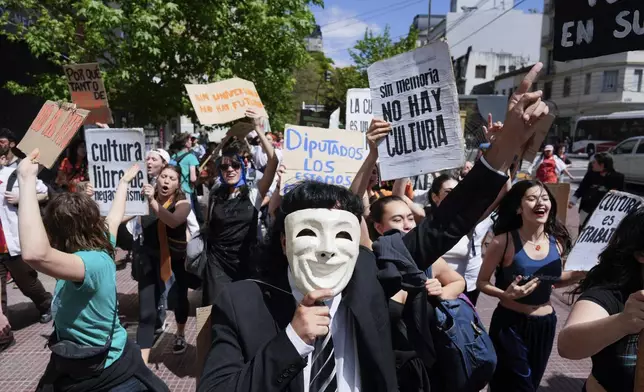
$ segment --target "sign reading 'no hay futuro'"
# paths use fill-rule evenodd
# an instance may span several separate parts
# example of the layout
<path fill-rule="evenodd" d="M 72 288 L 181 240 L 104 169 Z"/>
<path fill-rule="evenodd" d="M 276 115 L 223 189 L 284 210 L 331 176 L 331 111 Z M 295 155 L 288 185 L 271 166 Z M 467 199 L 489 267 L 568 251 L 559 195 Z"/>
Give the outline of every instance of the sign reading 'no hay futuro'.
<path fill-rule="evenodd" d="M 372 100 L 374 117 L 379 118 L 391 123 L 393 130 L 379 146 L 380 171 L 383 180 L 389 180 L 429 173 L 462 166 L 464 161 L 464 143 L 462 137 L 457 93 L 448 46 L 446 42 L 437 42 L 430 45 L 376 63 L 369 67 L 368 74 Z"/>
<path fill-rule="evenodd" d="M 364 135 L 360 132 L 288 125 L 286 125 L 284 137 L 283 156 L 283 163 L 286 169 L 281 181 L 281 192 L 285 193 L 300 181 L 308 180 L 349 187 L 360 168 L 366 155 L 364 147 Z"/>
<path fill-rule="evenodd" d="M 554 60 L 559 61 L 597 57 L 610 54 L 644 49 L 644 2 L 640 0 L 555 0 L 554 39 Z"/>
<path fill-rule="evenodd" d="M 144 159 L 145 137 L 142 129 L 110 129 L 96 128 L 85 131 L 90 180 L 94 188 L 94 198 L 100 209 L 101 215 L 106 216 L 111 208 L 119 184 L 126 171 L 134 164 L 138 163 L 141 170 L 130 184 L 126 198 L 125 216 L 137 216 L 148 215 L 148 204 L 143 195 L 142 188 L 147 182 Z"/>
<path fill-rule="evenodd" d="M 588 271 L 597 264 L 599 255 L 607 245 L 621 221 L 629 212 L 642 206 L 644 198 L 623 192 L 611 191 L 604 196 L 604 197 L 589 219 L 585 228 L 581 231 L 569 256 L 566 263 L 566 270 L 571 271 Z"/>

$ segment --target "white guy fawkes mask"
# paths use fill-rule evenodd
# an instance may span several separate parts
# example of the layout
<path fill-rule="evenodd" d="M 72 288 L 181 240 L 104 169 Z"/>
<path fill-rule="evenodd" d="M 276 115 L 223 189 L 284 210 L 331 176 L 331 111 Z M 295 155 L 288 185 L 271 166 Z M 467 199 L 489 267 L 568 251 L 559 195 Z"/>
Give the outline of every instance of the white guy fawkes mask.
<path fill-rule="evenodd" d="M 285 252 L 295 284 L 299 291 L 305 295 L 312 291 L 320 289 L 332 289 L 335 296 L 343 291 L 351 279 L 358 256 L 360 239 L 360 224 L 356 216 L 347 211 L 334 209 L 305 209 L 288 214 L 285 219 Z"/>

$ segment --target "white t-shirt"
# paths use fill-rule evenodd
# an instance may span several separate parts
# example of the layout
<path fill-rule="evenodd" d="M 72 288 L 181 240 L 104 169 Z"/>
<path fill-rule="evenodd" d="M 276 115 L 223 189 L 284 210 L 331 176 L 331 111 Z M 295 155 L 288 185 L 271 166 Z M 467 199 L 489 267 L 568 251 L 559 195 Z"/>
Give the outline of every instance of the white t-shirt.
<path fill-rule="evenodd" d="M 447 263 L 449 265 L 462 276 L 465 277 L 469 262 L 469 252 L 470 240 L 468 236 L 463 236 L 455 246 L 442 256 Z M 468 286 L 467 291 L 471 291 Z"/>
<path fill-rule="evenodd" d="M 261 146 L 252 146 L 251 153 L 253 157 L 253 161 L 256 168 L 260 169 L 265 167 L 268 162 L 268 157 Z M 283 161 L 282 160 L 282 151 L 276 147 L 274 150 L 279 162 Z"/>
<path fill-rule="evenodd" d="M 476 289 L 476 283 L 483 260 L 482 249 L 482 244 L 488 232 L 492 227 L 493 223 L 492 219 L 488 217 L 477 225 L 473 231 L 469 246 L 469 262 L 468 262 L 464 277 L 466 281 L 468 292 Z"/>

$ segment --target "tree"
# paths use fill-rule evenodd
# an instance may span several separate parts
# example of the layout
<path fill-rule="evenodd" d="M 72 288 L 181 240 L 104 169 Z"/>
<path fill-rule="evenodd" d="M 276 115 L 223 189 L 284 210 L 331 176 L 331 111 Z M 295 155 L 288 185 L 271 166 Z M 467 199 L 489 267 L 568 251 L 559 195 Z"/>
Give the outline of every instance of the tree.
<path fill-rule="evenodd" d="M 372 30 L 366 29 L 363 39 L 358 41 L 354 47 L 349 53 L 355 64 L 357 70 L 363 74 L 366 79 L 366 70 L 373 63 L 407 52 L 416 48 L 418 32 L 412 25 L 409 30 L 409 33 L 398 41 L 394 42 L 390 35 L 390 29 L 387 24 L 382 34 L 374 34 Z"/>
<path fill-rule="evenodd" d="M 24 84 L 14 80 L 5 86 L 15 93 L 30 93 L 48 99 L 69 99 L 66 81 L 62 71 L 62 64 L 99 61 L 108 92 L 111 107 L 133 113 L 138 124 L 163 120 L 192 111 L 183 84 L 210 82 L 236 76 L 253 81 L 270 115 L 273 127 L 281 127 L 291 113 L 291 92 L 294 85 L 293 70 L 305 63 L 308 56 L 301 41 L 314 29 L 314 19 L 308 5 L 322 5 L 322 0 L 205 0 L 198 2 L 186 0 L 122 0 L 114 2 L 91 0 L 0 0 L 0 24 L 11 27 L 0 31 L 12 41 L 25 42 L 35 56 L 59 66 L 60 72 L 32 75 L 32 83 Z M 19 19 L 27 23 L 15 23 Z"/>
<path fill-rule="evenodd" d="M 325 79 L 327 71 L 332 71 L 333 61 L 325 56 L 322 52 L 310 52 L 309 61 L 304 64 L 301 68 L 295 71 L 294 76 L 296 80 L 296 84 L 293 93 L 292 105 L 294 116 L 300 111 L 302 102 L 306 102 L 310 104 L 314 103 L 317 99 L 320 104 L 324 103 L 326 95 L 330 85 Z"/>
<path fill-rule="evenodd" d="M 355 66 L 335 68 L 332 73 L 330 86 L 325 96 L 324 103 L 327 110 L 330 111 L 340 108 L 340 114 L 341 122 L 344 122 L 346 106 L 346 98 L 347 90 L 353 88 L 365 88 L 369 87 L 368 82 L 365 77 L 358 71 Z"/>

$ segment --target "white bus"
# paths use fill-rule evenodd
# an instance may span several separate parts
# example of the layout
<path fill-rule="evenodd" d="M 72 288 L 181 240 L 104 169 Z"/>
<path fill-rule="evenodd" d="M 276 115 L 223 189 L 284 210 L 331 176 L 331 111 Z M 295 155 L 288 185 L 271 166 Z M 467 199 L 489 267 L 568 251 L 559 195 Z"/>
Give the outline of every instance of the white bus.
<path fill-rule="evenodd" d="M 644 135 L 644 110 L 636 111 L 618 112 L 606 115 L 584 116 L 578 118 L 574 127 L 572 153 L 583 154 L 588 154 L 589 157 L 596 153 L 610 150 L 620 142 L 631 137 Z"/>

